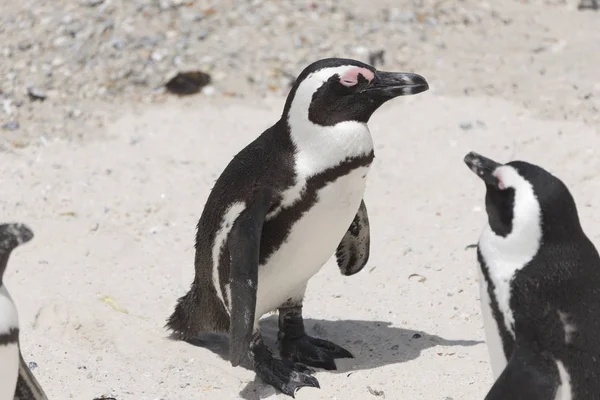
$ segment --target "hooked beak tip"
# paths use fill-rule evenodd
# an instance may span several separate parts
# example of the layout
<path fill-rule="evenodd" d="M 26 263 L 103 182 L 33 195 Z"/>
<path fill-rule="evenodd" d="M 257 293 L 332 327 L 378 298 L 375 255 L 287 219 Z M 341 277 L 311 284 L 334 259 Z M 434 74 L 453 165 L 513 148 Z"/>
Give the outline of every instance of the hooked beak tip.
<path fill-rule="evenodd" d="M 375 93 L 379 93 L 385 97 L 393 97 L 410 95 L 414 95 L 429 90 L 429 85 L 426 79 L 422 76 L 414 73 L 410 73 L 377 71 L 376 73 L 378 81 L 368 90 Z"/>
<path fill-rule="evenodd" d="M 402 91 L 402 95 L 413 95 L 421 93 L 429 90 L 429 85 L 427 81 L 423 76 L 417 74 L 409 73 L 401 74 L 400 84 L 399 86 Z"/>

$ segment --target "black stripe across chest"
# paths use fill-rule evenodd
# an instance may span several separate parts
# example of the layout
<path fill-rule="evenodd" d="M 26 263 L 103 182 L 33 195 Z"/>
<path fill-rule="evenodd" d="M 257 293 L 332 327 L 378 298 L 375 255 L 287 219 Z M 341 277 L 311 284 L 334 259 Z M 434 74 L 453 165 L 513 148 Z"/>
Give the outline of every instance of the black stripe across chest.
<path fill-rule="evenodd" d="M 358 157 L 348 158 L 339 164 L 323 171 L 308 178 L 299 198 L 291 205 L 283 208 L 272 218 L 266 221 L 262 232 L 260 256 L 260 263 L 264 264 L 268 259 L 286 240 L 294 223 L 298 221 L 318 200 L 318 191 L 330 183 L 335 181 L 339 178 L 347 175 L 357 168 L 366 167 L 370 166 L 374 158 L 374 152 L 371 152 L 363 156 Z"/>
<path fill-rule="evenodd" d="M 479 249 L 477 251 L 477 255 L 482 274 L 485 280 L 487 288 L 488 296 L 490 300 L 490 307 L 492 315 L 497 325 L 503 348 L 504 353 L 507 359 L 511 357 L 514 347 L 514 340 L 506 325 L 504 316 L 500 309 L 495 293 L 495 287 L 494 283 L 491 279 L 488 266 L 485 261 Z"/>
<path fill-rule="evenodd" d="M 0 333 L 0 346 L 4 346 L 16 343 L 18 342 L 19 330 L 18 328 L 12 328 L 6 333 Z"/>

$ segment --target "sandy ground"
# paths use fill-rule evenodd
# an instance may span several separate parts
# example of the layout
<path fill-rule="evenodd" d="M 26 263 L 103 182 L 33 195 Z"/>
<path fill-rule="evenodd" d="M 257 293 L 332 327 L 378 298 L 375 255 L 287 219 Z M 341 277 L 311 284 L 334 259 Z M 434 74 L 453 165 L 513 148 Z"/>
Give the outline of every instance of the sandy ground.
<path fill-rule="evenodd" d="M 35 240 L 15 251 L 7 279 L 22 314 L 24 357 L 39 364 L 34 371 L 53 398 L 90 399 L 101 394 L 113 394 L 118 399 L 162 399 L 261 398 L 273 391 L 253 381 L 253 373 L 242 368 L 232 368 L 223 357 L 223 341 L 211 342 L 208 349 L 168 340 L 163 325 L 177 298 L 187 290 L 192 276 L 194 226 L 214 180 L 236 150 L 277 117 L 279 99 L 260 105 L 209 103 L 199 98 L 174 101 L 119 118 L 110 128 L 107 139 L 81 146 L 57 141 L 42 149 L 27 149 L 1 158 L 4 218 L 27 222 L 36 232 Z M 571 186 L 579 204 L 584 226 L 595 241 L 600 233 L 591 206 L 600 200 L 596 176 L 600 166 L 593 151 L 600 144 L 595 132 L 581 123 L 537 120 L 528 113 L 499 99 L 442 97 L 431 93 L 386 104 L 370 123 L 376 143 L 377 158 L 370 175 L 366 197 L 372 225 L 372 257 L 368 267 L 357 276 L 342 279 L 332 261 L 310 283 L 304 310 L 310 332 L 346 345 L 357 359 L 341 362 L 339 372 L 317 372 L 322 388 L 299 390 L 298 399 L 370 399 L 369 387 L 391 399 L 481 399 L 491 382 L 479 308 L 474 252 L 464 247 L 476 241 L 484 219 L 482 186 L 461 161 L 471 148 L 501 160 L 518 157 L 548 166 Z M 265 332 L 274 339 L 275 320 L 265 320 Z M 459 124 L 475 120 L 484 122 L 465 132 Z M 109 295 L 125 312 L 100 299 Z"/>
<path fill-rule="evenodd" d="M 572 8 L 524 6 L 506 2 L 520 34 L 530 25 L 531 34 L 511 36 L 510 30 L 445 37 L 455 51 L 444 50 L 442 59 L 434 48 L 406 68 L 428 77 L 432 90 L 414 97 L 398 99 L 382 107 L 369 123 L 376 146 L 376 159 L 369 176 L 366 197 L 372 228 L 372 251 L 369 265 L 357 276 L 342 278 L 332 260 L 310 281 L 305 304 L 308 332 L 345 345 L 357 358 L 338 362 L 338 372 L 317 371 L 321 389 L 300 389 L 297 399 L 371 399 L 467 400 L 483 398 L 492 383 L 480 314 L 475 252 L 465 247 L 476 242 L 485 219 L 483 208 L 484 188 L 461 161 L 470 149 L 501 161 L 521 159 L 541 164 L 564 180 L 575 196 L 584 228 L 593 241 L 600 244 L 600 218 L 593 207 L 600 203 L 597 108 L 600 91 L 597 14 L 577 14 Z M 274 390 L 255 380 L 253 372 L 228 364 L 225 338 L 208 338 L 204 347 L 171 341 L 163 327 L 178 297 L 187 291 L 192 278 L 195 227 L 212 184 L 233 155 L 278 118 L 284 99 L 227 99 L 199 96 L 149 105 L 119 104 L 104 108 L 109 116 L 104 128 L 82 141 L 56 140 L 28 147 L 4 149 L 0 158 L 1 208 L 4 220 L 26 222 L 36 233 L 34 240 L 14 251 L 7 274 L 7 284 L 20 310 L 24 358 L 38 365 L 33 371 L 52 399 L 91 400 L 104 394 L 120 400 L 258 399 L 275 397 Z M 562 50 L 530 54 L 534 36 L 567 41 Z M 485 46 L 500 59 L 505 67 L 485 67 Z M 264 320 L 263 330 L 273 343 L 277 325 L 273 316 Z M 480 54 L 478 68 L 468 56 L 474 53 Z M 506 89 L 487 93 L 489 85 Z M 533 71 L 543 64 L 548 74 Z"/>

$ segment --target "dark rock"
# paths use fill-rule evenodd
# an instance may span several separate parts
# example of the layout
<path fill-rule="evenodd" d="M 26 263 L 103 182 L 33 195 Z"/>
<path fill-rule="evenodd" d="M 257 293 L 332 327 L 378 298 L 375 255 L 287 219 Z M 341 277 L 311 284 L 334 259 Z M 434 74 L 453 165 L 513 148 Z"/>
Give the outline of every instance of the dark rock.
<path fill-rule="evenodd" d="M 191 71 L 189 72 L 179 73 L 166 83 L 165 87 L 169 92 L 180 95 L 191 95 L 200 92 L 202 88 L 208 85 L 211 81 L 211 77 L 209 74 L 199 71 Z"/>

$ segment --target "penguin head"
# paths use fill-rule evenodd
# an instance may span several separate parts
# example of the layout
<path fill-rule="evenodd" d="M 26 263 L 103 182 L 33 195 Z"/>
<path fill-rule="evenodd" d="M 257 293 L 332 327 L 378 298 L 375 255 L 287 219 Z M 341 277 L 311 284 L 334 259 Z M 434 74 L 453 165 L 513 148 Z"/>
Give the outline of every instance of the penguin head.
<path fill-rule="evenodd" d="M 427 81 L 421 76 L 413 73 L 380 71 L 369 65 L 355 60 L 335 58 L 329 58 L 314 62 L 308 66 L 300 73 L 289 94 L 284 108 L 283 117 L 287 120 L 290 114 L 299 114 L 314 124 L 321 126 L 332 126 L 341 122 L 350 121 L 366 123 L 374 112 L 387 101 L 399 96 L 418 94 L 429 89 Z"/>
<path fill-rule="evenodd" d="M 485 203 L 490 227 L 496 235 L 504 237 L 521 234 L 532 230 L 528 228 L 537 227 L 543 234 L 544 240 L 549 240 L 568 237 L 581 232 L 581 228 L 575 202 L 569 190 L 561 180 L 546 170 L 536 165 L 522 161 L 512 161 L 506 164 L 502 164 L 471 151 L 465 156 L 464 161 L 467 165 L 486 185 L 486 194 Z"/>
<path fill-rule="evenodd" d="M 2 285 L 4 272 L 5 272 L 9 256 L 14 249 L 20 245 L 29 241 L 34 237 L 33 233 L 30 228 L 23 224 L 15 223 L 9 223 L 7 224 L 0 224 L 0 286 Z"/>

